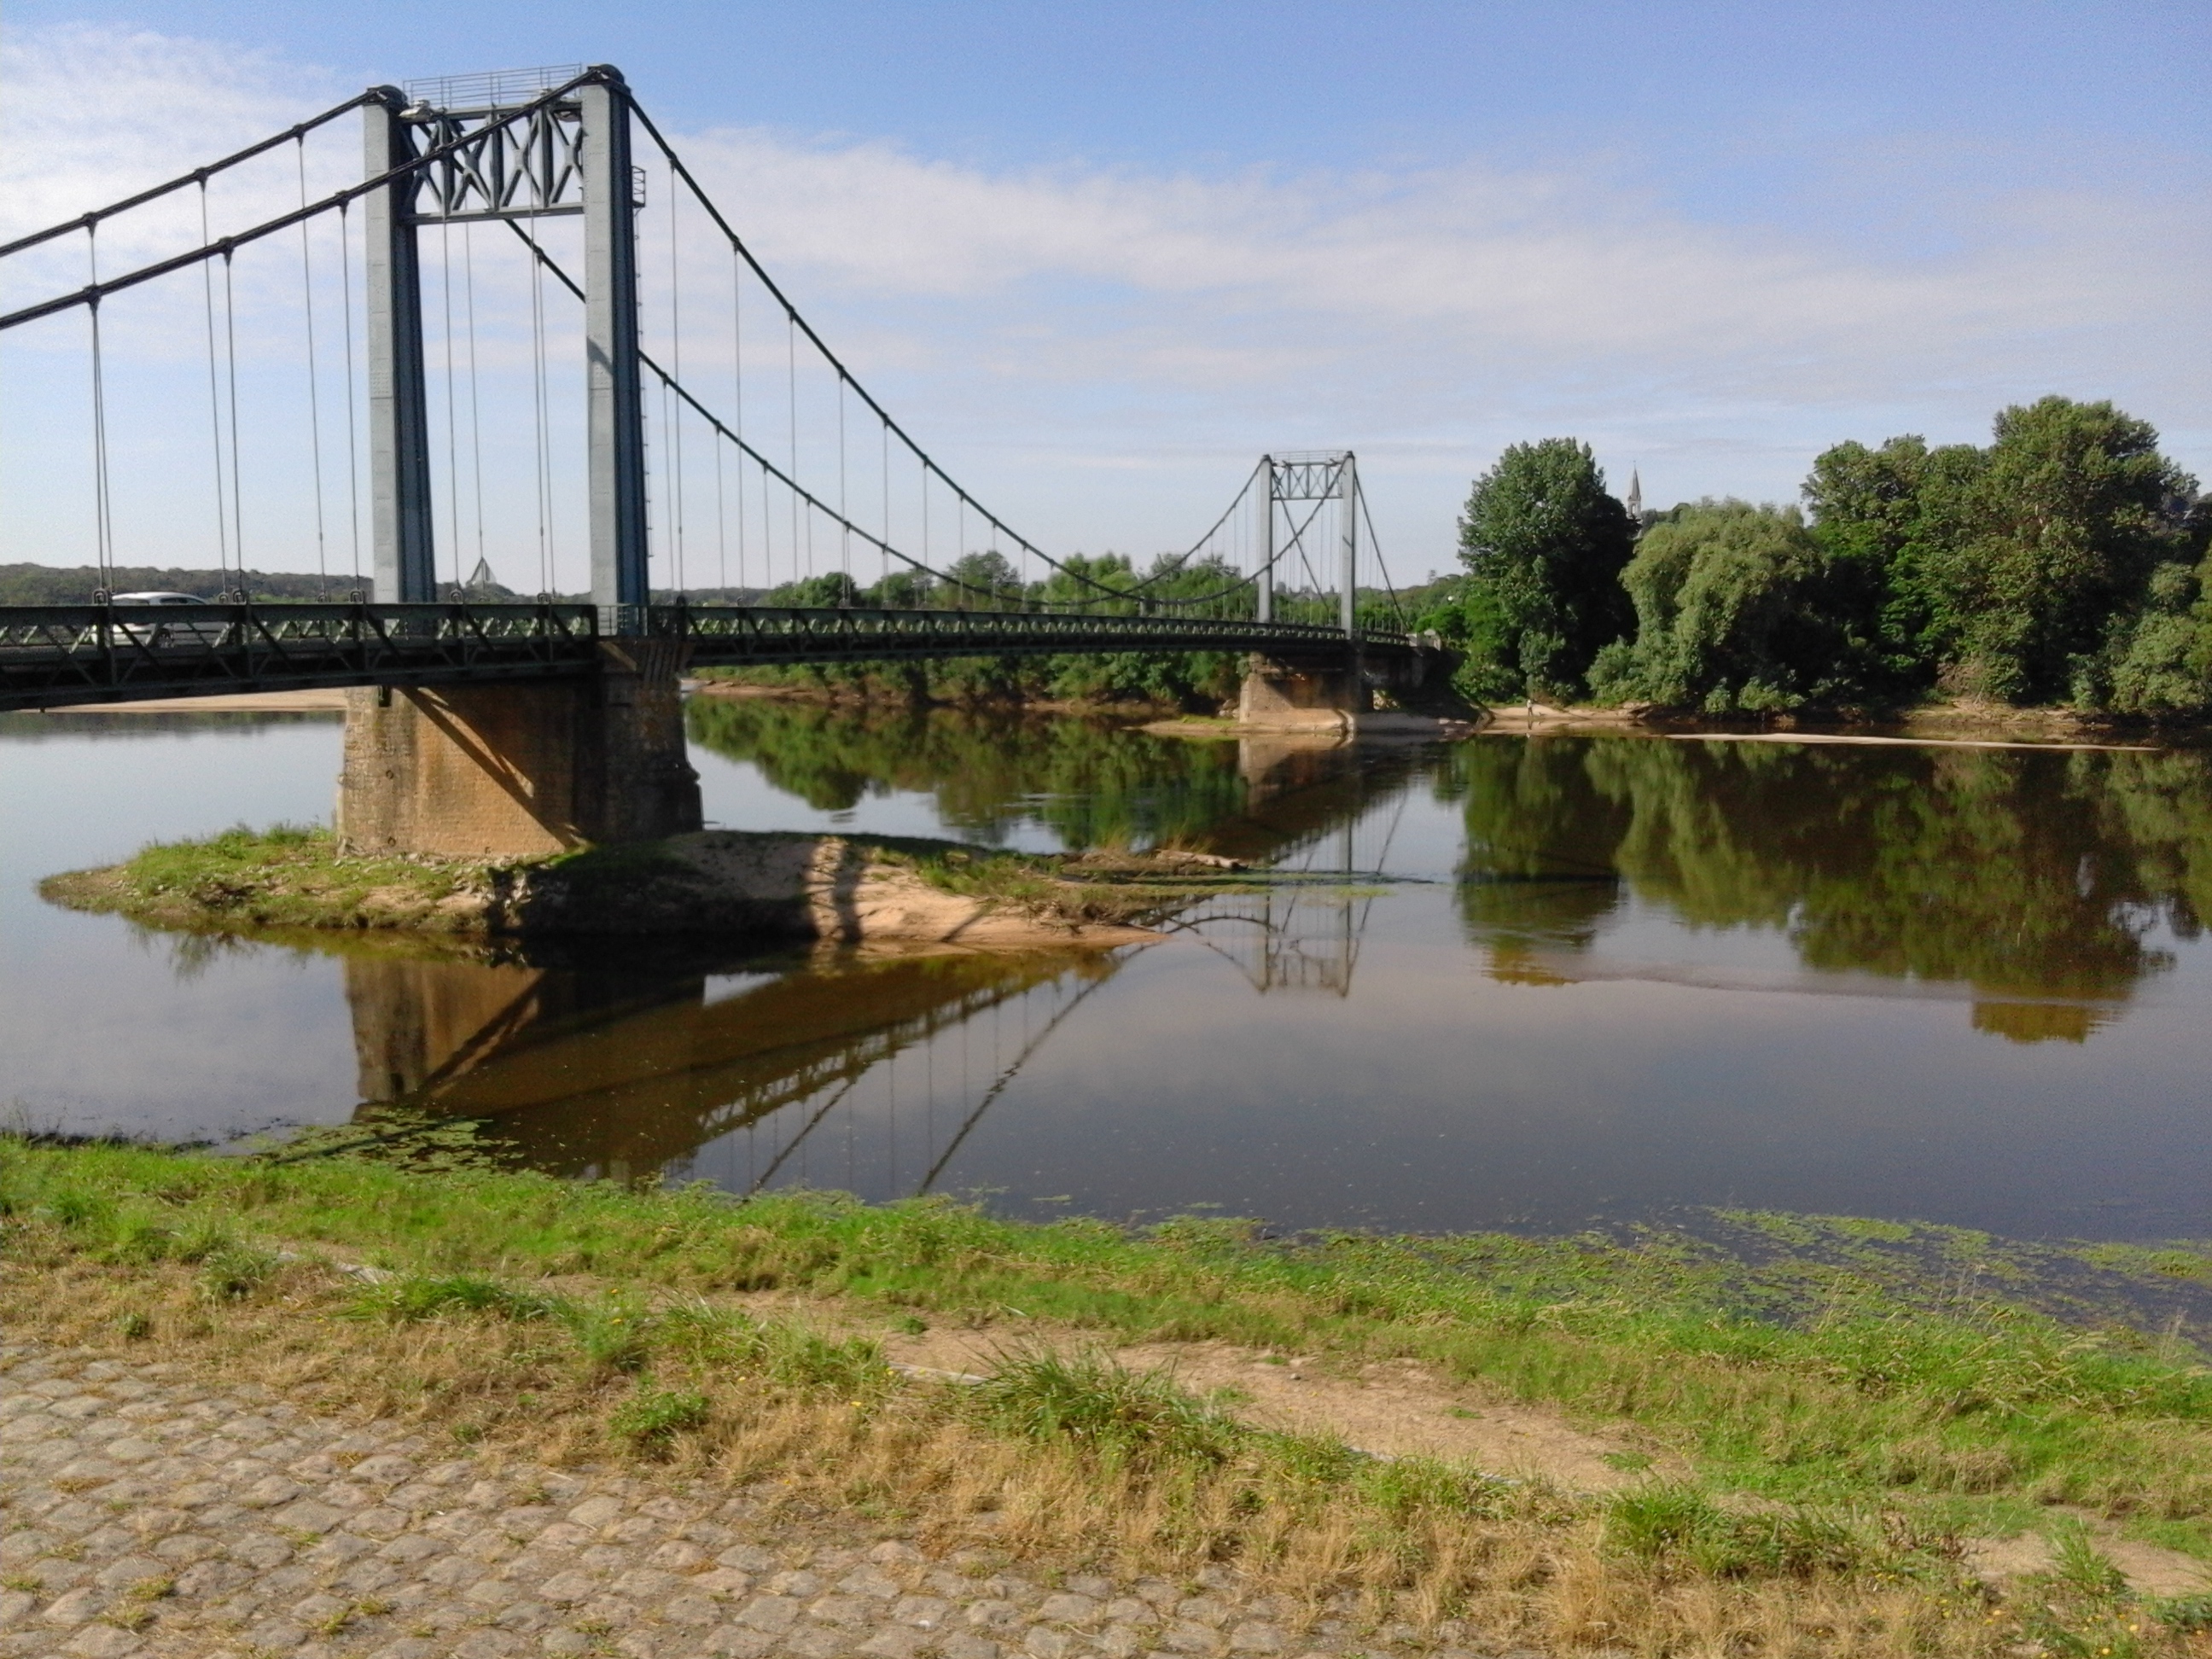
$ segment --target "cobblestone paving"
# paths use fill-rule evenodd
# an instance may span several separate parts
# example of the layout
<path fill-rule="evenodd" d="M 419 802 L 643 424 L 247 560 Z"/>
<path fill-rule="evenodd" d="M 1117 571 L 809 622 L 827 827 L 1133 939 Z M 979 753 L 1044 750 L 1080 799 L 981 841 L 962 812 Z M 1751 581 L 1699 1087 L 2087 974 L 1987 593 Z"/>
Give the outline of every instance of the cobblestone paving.
<path fill-rule="evenodd" d="M 0 1348 L 0 1656 L 193 1656 L 494 1659 L 510 1655 L 733 1656 L 735 1659 L 1251 1659 L 1424 1650 L 1409 1626 L 1363 1632 L 1338 1619 L 1297 1629 L 1286 1603 L 1248 1593 L 1233 1574 L 1211 1568 L 1190 1583 L 1073 1576 L 1048 1585 L 969 1551 L 935 1559 L 896 1540 L 834 1548 L 779 1535 L 744 1492 L 593 1468 L 558 1471 L 452 1455 L 452 1446 L 321 1420 L 252 1386 L 208 1388 L 172 1364 L 136 1364 L 19 1346 Z M 1443 1627 L 1441 1659 L 1497 1653 L 1461 1629 Z"/>

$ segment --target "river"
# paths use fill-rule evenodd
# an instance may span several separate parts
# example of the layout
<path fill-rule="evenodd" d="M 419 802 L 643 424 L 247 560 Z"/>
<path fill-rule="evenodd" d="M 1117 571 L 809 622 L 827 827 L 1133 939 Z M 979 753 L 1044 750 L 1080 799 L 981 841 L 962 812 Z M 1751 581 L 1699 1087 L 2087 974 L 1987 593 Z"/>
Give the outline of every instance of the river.
<path fill-rule="evenodd" d="M 933 1190 L 1025 1217 L 1237 1214 L 1288 1228 L 1573 1230 L 1717 1206 L 1923 1219 L 2020 1236 L 2139 1240 L 2212 1235 L 2212 782 L 2203 754 L 1758 744 L 1499 733 L 1448 745 L 1346 750 L 1173 738 L 1073 719 L 842 711 L 784 702 L 696 699 L 689 715 L 709 821 L 728 827 L 939 835 L 1033 850 L 1170 841 L 1310 875 L 1187 911 L 1158 942 L 1107 952 L 873 958 L 687 946 L 583 946 L 481 963 L 162 935 L 44 905 L 35 880 L 162 839 L 328 815 L 338 755 L 335 716 L 0 715 L 0 1119 L 27 1130 L 242 1145 L 274 1132 L 422 1112 L 478 1119 L 518 1158 L 566 1175 L 832 1187 L 877 1199 Z"/>

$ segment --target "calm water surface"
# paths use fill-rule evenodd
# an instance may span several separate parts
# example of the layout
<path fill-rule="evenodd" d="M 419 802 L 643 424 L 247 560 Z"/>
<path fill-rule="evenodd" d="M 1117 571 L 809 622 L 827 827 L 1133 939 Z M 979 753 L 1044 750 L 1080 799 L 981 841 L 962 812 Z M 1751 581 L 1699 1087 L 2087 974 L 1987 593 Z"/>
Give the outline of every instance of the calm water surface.
<path fill-rule="evenodd" d="M 1008 1213 L 1149 1217 L 1209 1206 L 1291 1226 L 1564 1229 L 1706 1203 L 1923 1218 L 2024 1235 L 2134 1238 L 2212 1235 L 2212 953 L 2197 919 L 2212 908 L 2212 784 L 2203 755 L 1869 747 L 1498 735 L 1436 748 L 1352 751 L 1169 739 L 1073 720 L 871 715 L 753 702 L 694 704 L 691 735 L 711 820 L 738 829 L 856 828 L 1045 849 L 1165 839 L 1313 873 L 1309 884 L 1194 908 L 1158 944 L 1103 954 L 884 958 L 580 945 L 525 960 L 436 962 L 158 935 L 44 906 L 32 890 L 40 875 L 124 855 L 146 841 L 327 814 L 338 756 L 335 719 L 240 716 L 0 716 L 0 1115 L 32 1128 L 216 1140 L 420 1109 L 491 1119 L 527 1159 L 562 1173 L 839 1187 L 878 1198 L 925 1190 L 980 1195 Z"/>

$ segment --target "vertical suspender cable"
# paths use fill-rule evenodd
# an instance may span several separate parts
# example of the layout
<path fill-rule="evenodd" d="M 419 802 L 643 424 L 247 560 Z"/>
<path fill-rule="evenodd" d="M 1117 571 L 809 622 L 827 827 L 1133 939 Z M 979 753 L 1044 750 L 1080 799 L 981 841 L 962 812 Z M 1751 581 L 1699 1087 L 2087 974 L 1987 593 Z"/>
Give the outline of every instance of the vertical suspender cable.
<path fill-rule="evenodd" d="M 448 458 L 446 478 L 448 508 L 448 542 L 453 549 L 455 599 L 462 599 L 464 584 L 459 515 L 458 420 L 453 341 L 454 334 L 450 255 L 451 200 L 441 202 L 440 239 L 440 279 L 442 319 L 442 349 Z"/>
<path fill-rule="evenodd" d="M 99 586 L 103 593 L 112 593 L 114 568 L 110 485 L 105 413 L 104 371 L 99 301 L 96 297 L 88 307 L 91 335 L 92 414 L 94 473 L 95 547 Z M 98 283 L 96 223 L 87 223 L 90 282 L 96 287 Z"/>
<path fill-rule="evenodd" d="M 726 526 L 725 505 L 724 447 L 717 441 L 713 447 L 715 471 L 717 590 L 727 590 L 726 545 Z"/>
<path fill-rule="evenodd" d="M 246 557 L 243 544 L 236 360 L 235 356 L 235 308 L 232 252 L 227 248 L 223 255 L 225 299 L 226 366 L 230 448 L 230 473 L 232 496 L 232 544 L 237 560 L 240 596 L 246 594 Z"/>
<path fill-rule="evenodd" d="M 744 433 L 742 299 L 743 264 L 734 249 L 731 256 L 732 276 L 732 347 L 733 432 L 741 445 Z M 738 534 L 738 582 L 740 588 L 746 586 L 746 540 L 747 532 L 744 491 L 746 471 L 741 460 L 736 480 Z"/>
<path fill-rule="evenodd" d="M 347 204 L 339 208 L 340 260 L 343 284 L 347 393 L 346 397 L 352 570 L 356 595 L 361 592 L 361 529 L 358 456 L 350 278 L 350 246 Z"/>
<path fill-rule="evenodd" d="M 726 602 L 727 598 L 726 524 L 725 506 L 724 445 L 716 441 L 711 447 L 714 456 L 715 478 L 717 574 L 716 586 Z"/>
<path fill-rule="evenodd" d="M 472 483 L 476 537 L 480 566 L 488 569 L 483 495 L 477 331 L 473 295 L 472 222 L 463 222 L 467 360 L 471 423 Z"/>
<path fill-rule="evenodd" d="M 210 416 L 210 434 L 218 536 L 218 559 L 224 585 L 228 588 L 230 564 L 228 521 L 224 502 L 224 486 L 220 398 L 212 290 L 212 261 L 202 262 Z M 199 182 L 199 202 L 204 246 L 212 240 L 208 223 L 207 184 L 204 177 Z"/>
<path fill-rule="evenodd" d="M 556 574 L 553 565 L 550 522 L 549 437 L 545 416 L 546 394 L 542 264 L 533 258 L 531 265 L 531 286 L 532 342 L 533 440 L 535 450 L 534 504 L 536 511 L 540 596 L 549 601 L 555 596 Z"/>
<path fill-rule="evenodd" d="M 790 467 L 788 476 L 796 483 L 799 477 L 798 463 L 798 425 L 796 392 L 796 347 L 797 330 L 795 312 L 787 312 L 787 410 Z M 800 501 L 795 490 L 791 493 L 792 553 L 795 580 L 798 574 Z M 807 527 L 809 549 L 811 554 L 811 516 L 810 513 Z M 813 574 L 811 556 L 807 561 L 805 574 Z"/>
<path fill-rule="evenodd" d="M 319 396 L 312 266 L 308 222 L 303 217 L 300 225 L 307 353 L 307 373 L 310 398 L 310 432 L 315 502 L 316 550 L 318 554 L 319 597 L 328 601 L 326 531 L 319 422 Z M 303 210 L 307 203 L 304 165 L 304 134 L 295 143 L 300 202 Z"/>
<path fill-rule="evenodd" d="M 761 586 L 772 591 L 775 586 L 774 569 L 771 477 L 764 455 L 761 460 L 760 493 L 763 517 L 762 564 Z"/>
<path fill-rule="evenodd" d="M 680 596 L 686 586 L 684 459 L 681 404 L 676 404 L 664 380 L 664 404 L 668 411 L 665 422 L 670 452 L 670 468 L 673 498 L 672 520 L 674 550 L 675 586 Z M 672 180 L 670 190 L 670 342 L 672 375 L 681 381 L 681 357 L 680 262 L 678 253 L 678 192 Z"/>
<path fill-rule="evenodd" d="M 660 493 L 660 505 L 663 520 L 672 527 L 676 520 L 671 496 L 671 477 L 665 466 L 655 473 L 648 465 L 648 533 L 652 528 L 650 505 L 653 488 L 657 487 Z M 670 434 L 672 442 L 674 429 L 673 398 L 664 380 L 660 389 L 661 429 Z M 670 573 L 668 579 L 680 588 L 681 577 L 668 554 L 669 547 L 663 545 L 662 569 Z M 647 446 L 649 461 L 652 435 L 648 429 Z M 641 392 L 641 414 L 646 405 L 646 399 Z"/>
<path fill-rule="evenodd" d="M 851 581 L 850 538 L 851 532 L 847 491 L 846 394 L 844 376 L 840 372 L 836 384 L 838 407 L 839 511 L 841 538 L 841 568 L 844 580 L 840 591 L 840 604 L 848 603 Z"/>

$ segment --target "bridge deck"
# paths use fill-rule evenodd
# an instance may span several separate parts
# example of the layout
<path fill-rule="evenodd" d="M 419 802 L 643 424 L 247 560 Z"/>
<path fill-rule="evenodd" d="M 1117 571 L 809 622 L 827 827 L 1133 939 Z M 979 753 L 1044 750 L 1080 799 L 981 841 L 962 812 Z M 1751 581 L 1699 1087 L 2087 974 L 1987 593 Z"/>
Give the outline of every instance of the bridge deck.
<path fill-rule="evenodd" d="M 599 611 L 590 605 L 483 604 L 400 605 L 279 603 L 182 606 L 0 606 L 0 711 L 279 690 L 379 684 L 409 685 L 570 676 L 593 667 L 603 636 Z M 695 665 L 762 665 L 971 656 L 1213 650 L 1313 653 L 1345 649 L 1346 635 L 1334 626 L 1231 619 L 973 611 L 666 605 L 647 613 L 645 632 L 687 638 Z M 1362 653 L 1394 656 L 1416 648 L 1407 635 L 1365 629 L 1358 638 Z"/>

